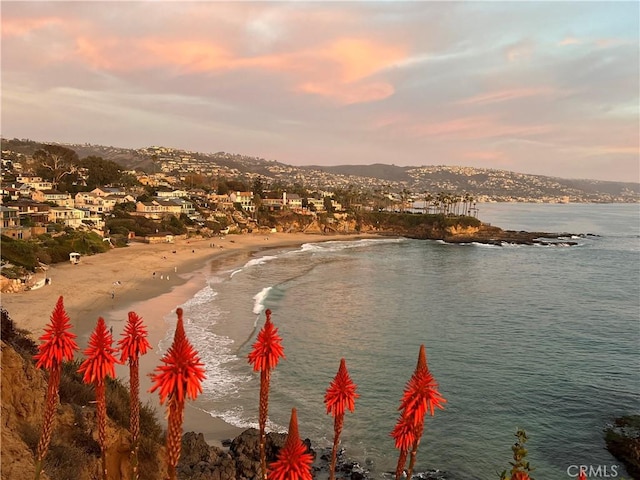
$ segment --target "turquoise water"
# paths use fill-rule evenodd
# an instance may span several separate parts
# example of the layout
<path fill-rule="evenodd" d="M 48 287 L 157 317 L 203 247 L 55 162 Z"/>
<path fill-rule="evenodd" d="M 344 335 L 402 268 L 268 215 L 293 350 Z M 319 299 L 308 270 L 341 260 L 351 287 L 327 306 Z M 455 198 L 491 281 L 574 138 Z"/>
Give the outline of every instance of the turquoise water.
<path fill-rule="evenodd" d="M 516 428 L 524 428 L 529 435 L 529 457 L 538 480 L 568 478 L 569 465 L 620 465 L 604 448 L 602 429 L 617 415 L 640 413 L 639 349 L 640 345 L 640 214 L 638 205 L 556 205 L 494 204 L 480 206 L 480 219 L 504 228 L 594 234 L 577 240 L 577 247 L 448 245 L 437 242 L 396 239 L 311 244 L 295 250 L 265 251 L 238 270 L 213 273 L 206 288 L 185 304 L 187 332 L 206 363 L 209 377 L 196 406 L 241 427 L 256 426 L 259 379 L 245 359 L 264 319 L 263 309 L 270 307 L 287 355 L 272 375 L 270 429 L 285 430 L 292 406 L 298 409 L 301 435 L 322 446 L 331 442 L 333 424 L 323 405 L 324 394 L 343 356 L 360 395 L 354 414 L 347 414 L 342 439 L 348 455 L 362 461 L 377 477 L 394 468 L 397 457 L 390 435 L 403 389 L 415 366 L 419 345 L 425 343 L 429 365 L 447 402 L 446 409 L 427 419 L 416 470 L 441 469 L 452 479 L 492 479 L 509 464 Z"/>

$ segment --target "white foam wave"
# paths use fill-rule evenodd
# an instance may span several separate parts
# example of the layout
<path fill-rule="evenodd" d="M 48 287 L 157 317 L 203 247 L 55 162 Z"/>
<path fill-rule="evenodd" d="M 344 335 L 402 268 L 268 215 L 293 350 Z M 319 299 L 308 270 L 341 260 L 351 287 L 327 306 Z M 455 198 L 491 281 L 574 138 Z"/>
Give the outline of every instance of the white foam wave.
<path fill-rule="evenodd" d="M 231 371 L 229 365 L 238 361 L 238 357 L 230 351 L 234 341 L 227 337 L 218 335 L 206 329 L 210 322 L 199 322 L 191 321 L 184 327 L 187 336 L 199 354 L 201 360 L 205 367 L 206 379 L 202 382 L 203 391 L 210 399 L 218 399 L 238 392 L 241 386 L 251 380 L 250 375 L 239 375 Z"/>
<path fill-rule="evenodd" d="M 273 260 L 278 258 L 278 256 L 266 255 L 261 257 L 252 259 L 247 262 L 241 267 L 231 272 L 230 277 L 232 277 L 238 273 L 239 273 L 246 269 L 256 266 L 262 265 L 269 261 Z"/>
<path fill-rule="evenodd" d="M 210 416 L 220 418 L 227 423 L 242 429 L 254 428 L 259 429 L 259 424 L 257 418 L 250 418 L 244 411 L 243 407 L 237 405 L 237 407 L 223 411 L 206 411 Z M 287 428 L 272 422 L 269 417 L 267 420 L 267 429 L 271 431 L 280 432 L 286 432 Z"/>
<path fill-rule="evenodd" d="M 252 312 L 257 315 L 261 314 L 264 309 L 264 302 L 273 287 L 269 286 L 264 288 L 258 293 L 253 297 L 254 301 L 254 304 Z"/>
<path fill-rule="evenodd" d="M 486 248 L 501 248 L 501 246 L 491 244 L 487 244 L 478 242 L 473 242 L 470 244 L 477 247 Z"/>
<path fill-rule="evenodd" d="M 182 305 L 183 309 L 188 309 L 211 302 L 217 295 L 217 292 L 211 288 L 210 284 L 215 282 L 208 282 L 207 286 L 206 286 L 201 290 L 196 293 L 192 298 L 188 300 Z"/>
<path fill-rule="evenodd" d="M 376 244 L 391 243 L 400 243 L 407 240 L 404 238 L 394 238 L 390 239 L 366 239 L 346 241 L 340 241 L 340 240 L 315 243 L 309 243 L 303 244 L 297 252 L 304 252 L 302 253 L 311 252 L 334 252 L 347 249 L 365 247 Z"/>

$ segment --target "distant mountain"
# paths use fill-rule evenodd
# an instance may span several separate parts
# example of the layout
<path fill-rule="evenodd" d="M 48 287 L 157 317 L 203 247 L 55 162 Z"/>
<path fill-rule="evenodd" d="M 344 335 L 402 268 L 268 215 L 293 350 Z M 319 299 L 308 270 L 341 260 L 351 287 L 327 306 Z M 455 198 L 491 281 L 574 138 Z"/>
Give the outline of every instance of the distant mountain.
<path fill-rule="evenodd" d="M 360 191 L 394 192 L 407 191 L 418 196 L 427 193 L 449 192 L 459 194 L 468 193 L 480 201 L 548 201 L 593 202 L 640 202 L 640 183 L 603 181 L 583 179 L 568 179 L 520 173 L 502 170 L 454 166 L 419 166 L 402 167 L 384 164 L 327 166 L 293 166 L 261 158 L 223 152 L 211 153 L 194 152 L 158 146 L 136 149 L 86 144 L 61 144 L 76 151 L 80 159 L 92 155 L 115 161 L 126 169 L 169 173 L 179 177 L 193 172 L 211 176 L 245 180 L 250 184 L 259 175 L 267 186 L 270 182 L 278 182 L 284 185 L 297 183 L 311 190 L 324 190 L 354 188 Z M 11 152 L 30 155 L 45 144 L 29 140 L 2 140 L 3 158 Z"/>

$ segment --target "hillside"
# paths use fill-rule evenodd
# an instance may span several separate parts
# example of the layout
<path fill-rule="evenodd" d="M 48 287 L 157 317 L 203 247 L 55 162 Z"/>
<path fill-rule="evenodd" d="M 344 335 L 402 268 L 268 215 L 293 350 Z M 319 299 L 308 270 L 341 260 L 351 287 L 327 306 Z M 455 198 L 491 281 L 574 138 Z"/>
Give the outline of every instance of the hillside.
<path fill-rule="evenodd" d="M 628 182 L 616 182 L 582 179 L 566 179 L 500 170 L 458 166 L 424 166 L 402 167 L 384 164 L 328 166 L 291 166 L 276 161 L 222 152 L 212 153 L 193 152 L 165 147 L 153 147 L 134 149 L 85 144 L 64 145 L 74 150 L 80 158 L 94 155 L 117 163 L 128 169 L 153 173 L 162 172 L 179 177 L 194 173 L 213 178 L 223 177 L 247 181 L 248 185 L 259 176 L 265 184 L 301 185 L 310 190 L 354 189 L 363 192 L 409 192 L 416 194 L 445 192 L 470 194 L 478 201 L 501 201 L 556 202 L 560 201 L 608 203 L 615 202 L 640 202 L 640 183 Z M 2 159 L 18 161 L 20 155 L 30 156 L 43 144 L 30 140 L 2 139 Z"/>

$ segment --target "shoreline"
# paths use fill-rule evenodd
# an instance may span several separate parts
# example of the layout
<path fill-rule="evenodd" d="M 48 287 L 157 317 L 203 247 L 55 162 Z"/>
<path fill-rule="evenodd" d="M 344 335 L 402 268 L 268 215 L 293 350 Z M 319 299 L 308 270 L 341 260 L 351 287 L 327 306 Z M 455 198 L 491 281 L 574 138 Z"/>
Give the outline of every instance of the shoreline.
<path fill-rule="evenodd" d="M 18 328 L 27 330 L 37 343 L 47 324 L 58 297 L 63 295 L 65 308 L 71 320 L 80 350 L 75 357 L 80 358 L 98 318 L 103 317 L 108 326 L 113 328 L 114 343 L 119 340 L 130 310 L 141 316 L 148 330 L 148 338 L 153 349 L 140 359 L 140 382 L 141 402 L 149 404 L 156 410 L 158 420 L 165 424 L 165 406 L 160 405 L 158 395 L 148 393 L 151 383 L 150 374 L 157 367 L 164 352 L 159 351 L 158 345 L 173 327 L 165 318 L 175 314 L 175 308 L 189 299 L 205 285 L 206 278 L 213 272 L 242 265 L 253 253 L 272 248 L 295 248 L 307 243 L 331 241 L 346 241 L 380 237 L 372 234 L 343 234 L 331 235 L 300 233 L 275 233 L 267 236 L 258 234 L 231 235 L 205 239 L 178 240 L 172 244 L 136 244 L 91 256 L 83 256 L 79 265 L 53 264 L 46 273 L 51 283 L 39 289 L 2 295 L 2 307 L 6 309 Z M 223 440 L 234 438 L 244 430 L 197 408 L 197 400 L 186 404 L 183 432 L 192 431 L 204 434 L 205 440 L 212 445 L 221 446 Z M 128 365 L 117 365 L 116 376 L 128 385 Z"/>

